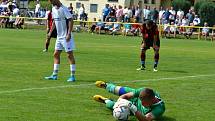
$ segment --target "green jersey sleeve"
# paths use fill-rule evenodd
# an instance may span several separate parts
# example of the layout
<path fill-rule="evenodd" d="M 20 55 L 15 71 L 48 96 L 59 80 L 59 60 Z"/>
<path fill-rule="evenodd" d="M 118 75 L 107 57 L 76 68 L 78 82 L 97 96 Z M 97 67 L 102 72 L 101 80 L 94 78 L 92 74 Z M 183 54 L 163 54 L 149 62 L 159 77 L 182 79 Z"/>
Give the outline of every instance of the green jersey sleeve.
<path fill-rule="evenodd" d="M 141 91 L 145 89 L 143 88 L 138 88 L 140 89 L 136 89 L 133 91 L 131 92 L 133 93 L 135 98 L 138 98 Z"/>

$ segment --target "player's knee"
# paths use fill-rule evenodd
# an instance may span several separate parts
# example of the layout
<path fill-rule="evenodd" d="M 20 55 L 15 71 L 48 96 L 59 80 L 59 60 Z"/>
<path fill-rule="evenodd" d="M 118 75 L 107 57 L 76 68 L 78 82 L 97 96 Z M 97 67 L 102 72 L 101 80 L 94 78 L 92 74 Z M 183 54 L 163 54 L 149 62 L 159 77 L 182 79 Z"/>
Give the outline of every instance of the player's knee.
<path fill-rule="evenodd" d="M 54 58 L 59 58 L 60 57 L 60 53 L 56 52 L 53 54 Z"/>
<path fill-rule="evenodd" d="M 67 56 L 68 58 L 73 59 L 74 59 L 74 57 L 72 53 L 68 53 Z"/>

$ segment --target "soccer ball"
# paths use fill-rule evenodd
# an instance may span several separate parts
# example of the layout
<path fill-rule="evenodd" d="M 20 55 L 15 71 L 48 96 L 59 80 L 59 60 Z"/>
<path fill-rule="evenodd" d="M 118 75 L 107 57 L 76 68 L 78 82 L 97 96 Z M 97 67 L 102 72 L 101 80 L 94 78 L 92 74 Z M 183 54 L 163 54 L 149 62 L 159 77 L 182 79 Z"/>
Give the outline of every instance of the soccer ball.
<path fill-rule="evenodd" d="M 128 118 L 130 114 L 130 109 L 129 111 L 128 107 L 120 106 L 122 107 L 118 107 L 114 108 L 113 112 L 113 116 L 116 120 L 120 120 L 124 121 L 128 120 Z"/>

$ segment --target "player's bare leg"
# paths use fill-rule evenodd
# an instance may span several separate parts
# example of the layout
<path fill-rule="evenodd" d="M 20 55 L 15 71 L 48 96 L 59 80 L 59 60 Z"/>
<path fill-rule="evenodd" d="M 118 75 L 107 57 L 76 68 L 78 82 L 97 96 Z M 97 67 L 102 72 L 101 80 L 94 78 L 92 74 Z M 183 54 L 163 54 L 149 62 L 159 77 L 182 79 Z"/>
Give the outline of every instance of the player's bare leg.
<path fill-rule="evenodd" d="M 141 67 L 139 68 L 136 69 L 138 70 L 145 70 L 146 67 L 145 66 L 146 52 L 146 50 L 145 49 L 141 49 L 141 53 L 140 57 L 141 61 Z"/>
<path fill-rule="evenodd" d="M 47 37 L 45 45 L 45 50 L 44 48 L 43 52 L 47 52 L 49 47 L 51 38 L 49 38 Z"/>
<path fill-rule="evenodd" d="M 51 76 L 45 77 L 45 79 L 50 80 L 57 80 L 57 76 L 59 69 L 60 62 L 60 58 L 61 50 L 55 50 L 54 55 L 54 65 L 53 72 Z"/>
<path fill-rule="evenodd" d="M 71 75 L 67 81 L 70 82 L 74 82 L 75 80 L 75 72 L 76 68 L 75 63 L 75 58 L 73 52 L 74 51 L 70 51 L 66 53 L 68 54 L 67 55 L 70 65 L 70 67 Z"/>
<path fill-rule="evenodd" d="M 158 66 L 159 56 L 159 49 L 154 49 L 154 66 L 153 71 L 156 71 L 154 72 L 158 71 L 157 66 Z"/>

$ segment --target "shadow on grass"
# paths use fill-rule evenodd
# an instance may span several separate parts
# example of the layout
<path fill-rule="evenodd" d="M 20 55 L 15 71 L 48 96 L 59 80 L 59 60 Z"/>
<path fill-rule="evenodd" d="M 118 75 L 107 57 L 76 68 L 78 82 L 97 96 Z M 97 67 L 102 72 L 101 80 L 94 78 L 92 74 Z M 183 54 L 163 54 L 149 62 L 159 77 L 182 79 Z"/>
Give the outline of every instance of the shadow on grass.
<path fill-rule="evenodd" d="M 171 117 L 165 116 L 163 116 L 155 120 L 152 121 L 175 121 L 177 120 Z M 135 116 L 131 116 L 129 121 L 137 121 L 136 117 Z"/>
<path fill-rule="evenodd" d="M 177 70 L 164 70 L 162 69 L 161 71 L 169 72 L 182 73 L 189 73 L 187 71 Z"/>
<path fill-rule="evenodd" d="M 165 116 L 163 116 L 159 118 L 155 121 L 175 121 L 177 120 L 171 117 Z"/>

